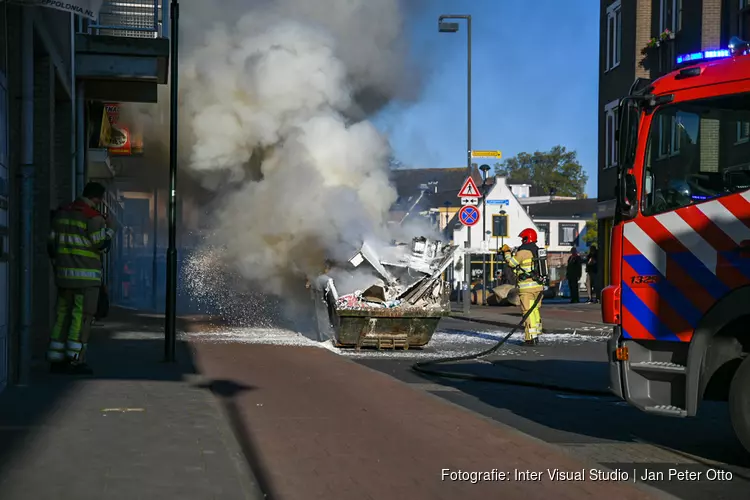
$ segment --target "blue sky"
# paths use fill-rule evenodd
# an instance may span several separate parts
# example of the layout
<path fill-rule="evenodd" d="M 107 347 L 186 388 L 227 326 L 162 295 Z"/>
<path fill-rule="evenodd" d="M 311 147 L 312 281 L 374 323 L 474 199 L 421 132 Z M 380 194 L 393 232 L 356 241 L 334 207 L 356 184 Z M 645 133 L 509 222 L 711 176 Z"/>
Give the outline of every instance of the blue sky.
<path fill-rule="evenodd" d="M 501 149 L 504 158 L 526 151 L 547 150 L 558 144 L 577 151 L 580 161 L 589 176 L 586 193 L 596 197 L 599 3 L 587 2 L 484 0 L 465 1 L 431 0 L 411 20 L 414 51 L 427 68 L 427 82 L 420 100 L 408 106 L 396 105 L 386 109 L 375 119 L 377 126 L 389 135 L 397 157 L 406 164 L 415 167 L 458 167 L 466 164 L 466 21 L 460 21 L 459 33 L 450 34 L 437 32 L 437 19 L 440 14 L 472 14 L 472 141 L 474 150 Z"/>

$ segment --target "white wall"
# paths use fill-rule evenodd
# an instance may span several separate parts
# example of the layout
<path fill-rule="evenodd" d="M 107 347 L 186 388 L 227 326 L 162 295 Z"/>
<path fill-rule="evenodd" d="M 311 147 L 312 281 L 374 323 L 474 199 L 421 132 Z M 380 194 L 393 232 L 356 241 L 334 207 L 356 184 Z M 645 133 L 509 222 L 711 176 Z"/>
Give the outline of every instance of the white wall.
<path fill-rule="evenodd" d="M 535 223 L 548 224 L 550 235 L 549 240 L 550 244 L 546 247 L 549 252 L 569 252 L 573 249 L 571 245 L 559 245 L 560 229 L 560 224 L 576 224 L 578 229 L 579 237 L 579 242 L 578 249 L 585 252 L 586 246 L 583 240 L 583 235 L 586 224 L 586 220 L 576 219 L 556 219 L 534 218 Z"/>
<path fill-rule="evenodd" d="M 471 227 L 471 246 L 479 248 L 483 239 L 483 232 L 492 230 L 492 216 L 504 210 L 508 217 L 508 237 L 504 238 L 487 237 L 487 244 L 490 249 L 498 248 L 502 242 L 512 247 L 521 246 L 521 241 L 518 235 L 523 229 L 530 227 L 537 229 L 529 215 L 511 191 L 504 177 L 496 177 L 495 183 L 487 196 L 486 203 L 483 207 L 481 200 L 478 208 L 481 215 L 484 210 L 486 214 L 486 225 L 483 225 L 481 217 L 477 224 Z M 458 230 L 454 231 L 453 240 L 456 245 L 463 246 L 467 238 L 467 228 L 463 226 Z"/>
<path fill-rule="evenodd" d="M 531 184 L 514 184 L 508 186 L 513 194 L 519 199 L 526 198 L 530 198 L 530 192 Z"/>

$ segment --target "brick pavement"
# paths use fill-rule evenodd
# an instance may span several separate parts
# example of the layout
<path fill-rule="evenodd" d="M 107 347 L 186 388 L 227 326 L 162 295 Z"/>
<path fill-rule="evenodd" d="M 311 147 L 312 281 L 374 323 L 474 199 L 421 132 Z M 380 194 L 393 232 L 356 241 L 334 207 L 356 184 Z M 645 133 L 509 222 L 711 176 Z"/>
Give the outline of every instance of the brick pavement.
<path fill-rule="evenodd" d="M 115 309 L 103 328 L 96 328 L 91 343 L 91 364 L 97 374 L 90 378 L 49 375 L 39 367 L 29 388 L 11 387 L 0 395 L 0 497 L 4 500 L 119 500 L 241 500 L 253 500 L 263 498 L 245 461 L 240 448 L 214 396 L 206 389 L 189 382 L 190 376 L 195 377 L 188 351 L 183 344 L 178 344 L 180 363 L 162 364 L 163 344 L 159 330 L 160 322 L 125 314 Z"/>
<path fill-rule="evenodd" d="M 488 481 L 477 483 L 441 481 L 441 470 L 488 471 L 495 469 L 512 474 L 515 469 L 545 472 L 549 469 L 576 471 L 597 467 L 573 458 L 555 447 L 535 440 L 511 428 L 492 421 L 323 349 L 316 348 L 261 345 L 195 343 L 196 359 L 202 373 L 215 381 L 217 392 L 223 395 L 227 411 L 245 436 L 244 449 L 266 494 L 272 499 L 409 499 L 414 500 L 510 498 L 585 498 L 642 499 L 663 496 L 655 491 L 629 482 L 553 482 L 546 479 L 539 481 Z"/>
<path fill-rule="evenodd" d="M 571 332 L 576 329 L 579 333 L 590 332 L 596 334 L 610 331 L 611 326 L 603 323 L 601 315 L 601 305 L 584 303 L 578 304 L 555 302 L 548 303 L 544 302 L 541 309 L 544 328 L 545 333 L 552 333 Z M 521 314 L 519 309 L 515 307 L 491 306 L 480 306 L 472 305 L 468 316 L 462 313 L 461 304 L 453 304 L 453 311 L 450 317 L 507 328 L 515 327 L 521 319 Z"/>

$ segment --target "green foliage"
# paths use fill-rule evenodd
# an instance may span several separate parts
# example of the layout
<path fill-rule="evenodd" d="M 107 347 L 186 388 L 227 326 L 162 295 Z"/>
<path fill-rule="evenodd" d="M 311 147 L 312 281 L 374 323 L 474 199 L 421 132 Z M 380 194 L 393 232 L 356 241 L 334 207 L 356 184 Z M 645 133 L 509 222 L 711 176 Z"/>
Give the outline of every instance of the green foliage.
<path fill-rule="evenodd" d="M 597 243 L 598 239 L 598 222 L 596 218 L 593 219 L 586 222 L 586 229 L 583 240 L 589 246 Z"/>
<path fill-rule="evenodd" d="M 495 165 L 496 174 L 507 178 L 509 182 L 521 182 L 531 184 L 533 195 L 548 195 L 553 188 L 557 196 L 568 196 L 583 197 L 588 177 L 578 161 L 576 151 L 567 151 L 565 147 L 559 145 L 546 152 L 535 151 L 532 155 L 524 152 Z"/>

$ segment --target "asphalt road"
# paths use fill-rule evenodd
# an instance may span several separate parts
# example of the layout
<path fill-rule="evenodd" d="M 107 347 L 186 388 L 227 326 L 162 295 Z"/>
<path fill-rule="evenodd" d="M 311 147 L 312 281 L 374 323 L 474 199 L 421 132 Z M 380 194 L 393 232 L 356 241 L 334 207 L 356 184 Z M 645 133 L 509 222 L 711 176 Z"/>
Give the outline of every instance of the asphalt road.
<path fill-rule="evenodd" d="M 478 352 L 489 347 L 507 334 L 508 330 L 454 319 L 444 319 L 429 346 L 421 350 L 387 352 L 338 350 L 325 343 L 318 343 L 292 331 L 272 328 L 236 328 L 189 334 L 194 341 L 315 345 L 349 357 L 355 361 L 485 416 L 512 426 L 530 435 L 561 447 L 574 455 L 641 478 L 649 472 L 656 473 L 648 483 L 679 498 L 688 500 L 710 498 L 714 500 L 746 499 L 750 490 L 750 457 L 733 437 L 725 404 L 705 403 L 699 416 L 693 419 L 676 419 L 645 414 L 607 395 L 595 396 L 505 384 L 447 379 L 422 376 L 411 369 L 414 362 Z M 497 354 L 481 361 L 465 362 L 444 368 L 466 373 L 569 387 L 575 390 L 607 392 L 608 379 L 604 337 L 593 335 L 544 335 L 539 346 L 532 348 L 523 347 L 521 334 L 515 334 Z M 675 473 L 701 473 L 690 479 Z"/>

